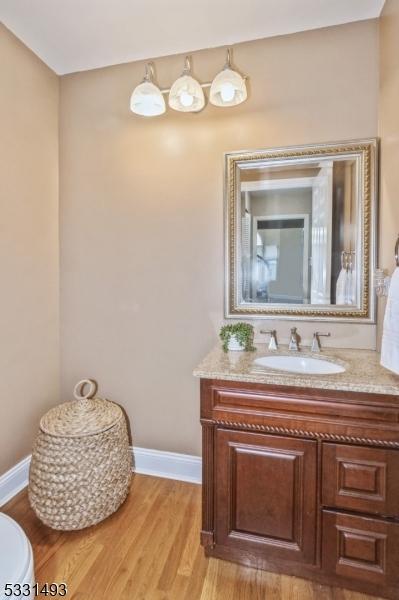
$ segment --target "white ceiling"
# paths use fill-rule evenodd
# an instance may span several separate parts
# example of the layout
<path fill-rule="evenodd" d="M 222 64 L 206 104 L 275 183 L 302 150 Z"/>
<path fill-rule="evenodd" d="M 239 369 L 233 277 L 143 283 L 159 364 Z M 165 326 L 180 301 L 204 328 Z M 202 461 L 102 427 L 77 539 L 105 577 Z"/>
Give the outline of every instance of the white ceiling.
<path fill-rule="evenodd" d="M 385 0 L 0 0 L 0 19 L 6 26 L 58 74 L 62 74 L 126 62 L 236 43 L 256 39 L 372 18 L 379 17 Z"/>

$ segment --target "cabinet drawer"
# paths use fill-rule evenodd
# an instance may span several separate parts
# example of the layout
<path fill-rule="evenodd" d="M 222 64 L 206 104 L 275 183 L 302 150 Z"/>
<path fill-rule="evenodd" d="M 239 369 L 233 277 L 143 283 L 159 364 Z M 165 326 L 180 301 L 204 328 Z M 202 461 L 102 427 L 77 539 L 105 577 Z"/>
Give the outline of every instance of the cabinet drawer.
<path fill-rule="evenodd" d="M 322 501 L 324 506 L 342 508 L 365 513 L 381 514 L 387 516 L 399 517 L 399 451 L 394 450 L 324 443 L 323 452 Z"/>
<path fill-rule="evenodd" d="M 399 558 L 399 524 L 387 521 L 324 510 L 323 515 L 322 548 L 322 565 L 324 572 L 356 580 L 384 586 L 396 586 L 399 582 L 398 562 Z"/>

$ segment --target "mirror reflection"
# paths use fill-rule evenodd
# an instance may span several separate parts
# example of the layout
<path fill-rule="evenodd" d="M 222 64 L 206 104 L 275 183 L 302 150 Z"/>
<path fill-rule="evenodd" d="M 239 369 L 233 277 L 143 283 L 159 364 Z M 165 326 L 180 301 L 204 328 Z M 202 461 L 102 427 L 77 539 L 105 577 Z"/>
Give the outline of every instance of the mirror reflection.
<path fill-rule="evenodd" d="M 356 306 L 359 301 L 360 276 L 357 267 L 357 259 L 361 245 L 361 233 L 359 229 L 358 176 L 356 155 L 343 157 L 310 158 L 285 161 L 242 161 L 237 166 L 238 199 L 241 231 L 239 252 L 241 267 L 240 287 L 241 303 L 304 305 L 327 305 Z"/>

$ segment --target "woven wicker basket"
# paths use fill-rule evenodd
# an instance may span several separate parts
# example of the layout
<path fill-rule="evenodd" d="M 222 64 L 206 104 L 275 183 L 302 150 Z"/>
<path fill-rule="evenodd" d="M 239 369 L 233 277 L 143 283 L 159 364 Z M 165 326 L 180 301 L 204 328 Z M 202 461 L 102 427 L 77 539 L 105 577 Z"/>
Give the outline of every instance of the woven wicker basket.
<path fill-rule="evenodd" d="M 93 397 L 96 391 L 96 385 L 91 380 L 83 380 L 76 385 L 74 392 L 76 400 L 58 405 L 45 414 L 40 423 L 40 430 L 34 445 L 30 470 L 28 494 L 31 506 L 40 520 L 51 528 L 59 530 L 77 530 L 96 524 L 116 511 L 126 498 L 129 490 L 132 474 L 132 458 L 129 446 L 126 420 L 120 407 L 110 401 Z M 88 393 L 82 394 L 86 385 L 90 387 Z"/>

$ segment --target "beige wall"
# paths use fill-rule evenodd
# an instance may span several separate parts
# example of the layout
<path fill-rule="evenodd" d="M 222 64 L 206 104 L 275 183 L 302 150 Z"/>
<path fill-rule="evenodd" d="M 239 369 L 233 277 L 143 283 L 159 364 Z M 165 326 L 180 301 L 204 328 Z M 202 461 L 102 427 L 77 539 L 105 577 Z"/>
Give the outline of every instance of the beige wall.
<path fill-rule="evenodd" d="M 0 104 L 0 199 L 0 271 L 1 275 L 0 348 L 0 474 L 29 453 L 40 415 L 53 403 L 58 400 L 59 374 L 58 307 L 58 78 L 45 65 L 0 24 L 0 65 L 1 81 Z"/>
<path fill-rule="evenodd" d="M 380 21 L 380 93 L 379 116 L 379 134 L 381 138 L 380 213 L 380 246 L 379 265 L 391 273 L 394 267 L 394 245 L 399 232 L 399 0 L 387 0 Z M 379 338 L 381 334 L 382 315 L 385 303 L 381 302 L 379 318 Z"/>
<path fill-rule="evenodd" d="M 62 395 L 66 399 L 76 378 L 89 375 L 100 380 L 102 393 L 124 404 L 131 419 L 135 445 L 195 453 L 199 453 L 198 384 L 191 377 L 191 369 L 214 342 L 223 316 L 222 203 L 222 152 L 243 148 L 305 143 L 377 135 L 378 23 L 366 22 L 243 44 L 236 48 L 236 64 L 251 75 L 249 102 L 233 110 L 220 110 L 210 107 L 198 115 L 169 114 L 156 120 L 137 119 L 128 110 L 128 99 L 133 87 L 142 77 L 143 63 L 135 63 L 63 77 L 62 82 L 61 162 L 62 270 Z M 1 186 L 2 338 L 8 342 L 2 345 L 0 473 L 28 453 L 40 415 L 58 399 L 58 210 L 57 206 L 58 150 L 58 78 L 11 34 L 0 25 L 1 115 Z M 398 99 L 399 95 L 399 2 L 387 0 L 380 23 L 380 79 L 379 132 L 381 139 L 380 265 L 393 270 L 393 244 L 399 229 L 398 171 L 399 141 Z M 333 345 L 373 347 L 375 328 L 367 326 L 324 325 L 333 332 Z M 194 62 L 198 77 L 209 80 L 224 62 L 223 49 L 196 52 Z M 162 86 L 169 84 L 181 70 L 182 56 L 156 60 Z M 309 322 L 299 325 L 306 340 L 315 327 Z M 281 339 L 286 337 L 288 322 L 275 322 Z"/>
<path fill-rule="evenodd" d="M 241 149 L 328 141 L 377 135 L 378 89 L 378 22 L 371 21 L 242 44 L 235 49 L 236 66 L 250 75 L 250 100 L 235 109 L 208 108 L 198 115 L 169 113 L 156 119 L 141 119 L 128 112 L 129 98 L 133 88 L 143 77 L 144 63 L 132 63 L 63 77 L 61 83 L 60 146 L 62 398 L 70 398 L 73 385 L 78 378 L 88 376 L 98 379 L 101 393 L 121 403 L 129 412 L 135 445 L 196 454 L 200 452 L 198 381 L 193 380 L 191 370 L 216 341 L 223 314 L 223 152 Z M 376 329 L 371 326 L 327 324 L 322 328 L 333 332 L 334 345 L 374 347 Z M 194 54 L 195 73 L 201 80 L 211 79 L 224 63 L 224 49 L 211 49 Z M 174 56 L 156 60 L 160 84 L 165 87 L 181 73 L 183 56 Z M 300 323 L 299 329 L 308 340 L 316 325 Z M 287 337 L 289 322 L 277 322 L 280 338 Z"/>

